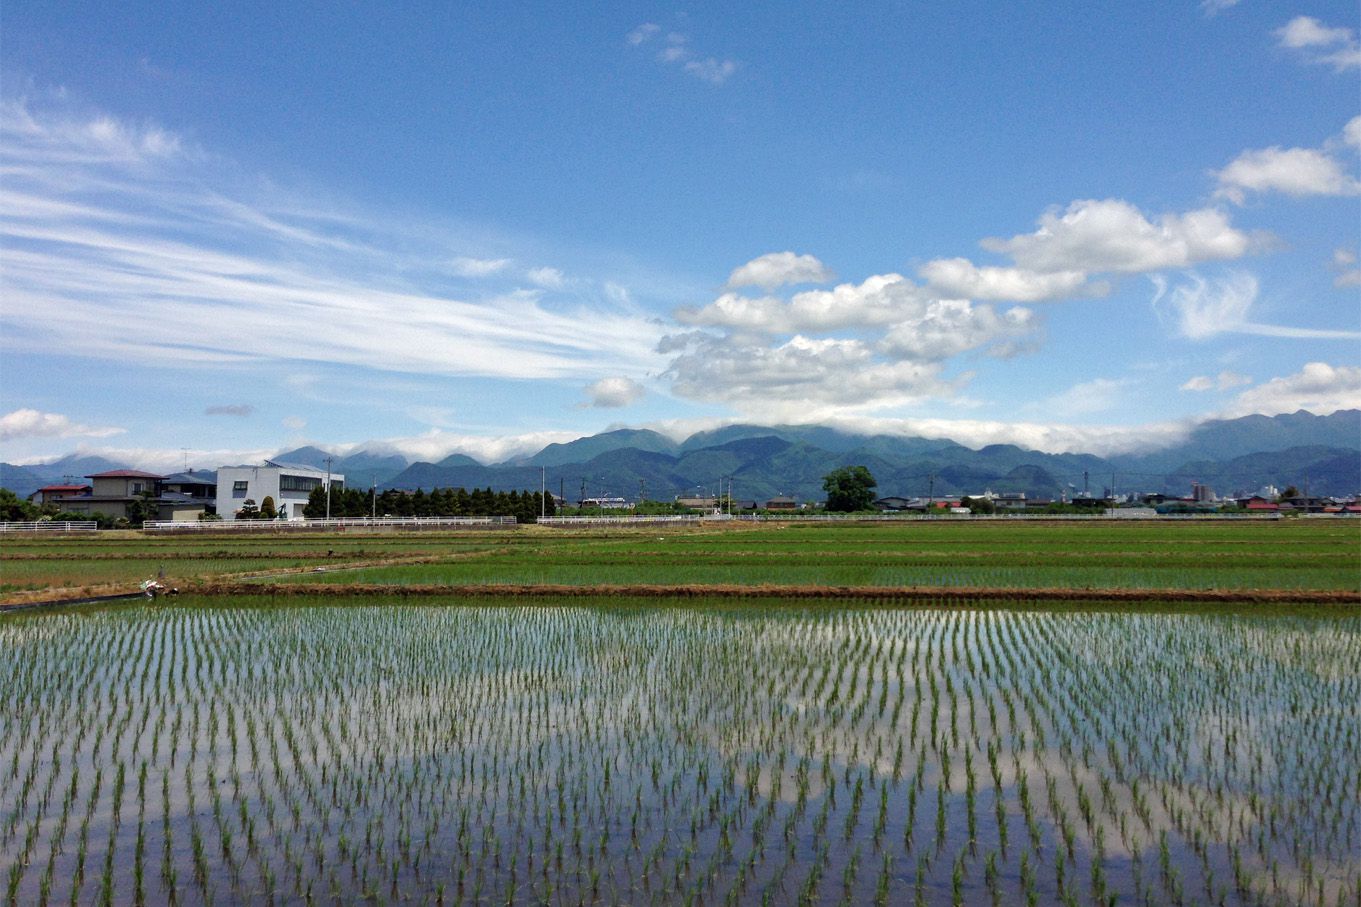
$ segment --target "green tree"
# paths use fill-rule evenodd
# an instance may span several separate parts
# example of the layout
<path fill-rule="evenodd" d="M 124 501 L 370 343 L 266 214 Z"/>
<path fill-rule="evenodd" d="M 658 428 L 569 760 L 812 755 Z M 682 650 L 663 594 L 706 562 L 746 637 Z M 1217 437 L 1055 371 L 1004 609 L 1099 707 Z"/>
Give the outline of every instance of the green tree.
<path fill-rule="evenodd" d="M 261 502 L 259 512 L 259 518 L 265 520 L 273 520 L 278 518 L 278 512 L 275 502 L 272 496 L 266 495 Z"/>
<path fill-rule="evenodd" d="M 969 509 L 972 514 L 992 514 L 996 512 L 996 508 L 993 502 L 985 498 L 971 498 L 966 496 L 961 499 L 961 506 Z"/>
<path fill-rule="evenodd" d="M 39 508 L 28 501 L 18 497 L 14 492 L 6 488 L 0 488 L 0 521 L 13 522 L 26 522 L 36 520 L 39 513 Z"/>
<path fill-rule="evenodd" d="M 243 501 L 242 506 L 235 514 L 236 519 L 245 520 L 251 520 L 258 519 L 260 514 L 260 510 L 254 499 L 248 498 Z"/>
<path fill-rule="evenodd" d="M 826 510 L 830 512 L 850 512 L 870 510 L 874 499 L 873 490 L 878 484 L 866 466 L 860 465 L 837 468 L 823 478 L 823 488 L 827 495 Z"/>

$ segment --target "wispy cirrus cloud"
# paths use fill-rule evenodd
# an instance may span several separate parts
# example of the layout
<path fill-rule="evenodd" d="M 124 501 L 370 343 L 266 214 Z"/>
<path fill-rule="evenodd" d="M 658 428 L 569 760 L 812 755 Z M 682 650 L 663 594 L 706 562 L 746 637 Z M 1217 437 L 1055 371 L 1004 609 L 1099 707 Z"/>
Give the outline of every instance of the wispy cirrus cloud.
<path fill-rule="evenodd" d="M 1361 340 L 1361 331 L 1353 330 L 1306 328 L 1267 324 L 1251 320 L 1251 313 L 1258 296 L 1259 284 L 1254 275 L 1243 271 L 1233 271 L 1219 278 L 1210 280 L 1192 272 L 1179 284 L 1170 287 L 1160 275 L 1152 277 L 1156 293 L 1151 301 L 1155 311 L 1170 313 L 1176 333 L 1185 339 L 1205 340 L 1227 332 L 1290 339 L 1339 340 Z"/>
<path fill-rule="evenodd" d="M 364 213 L 319 205 L 277 190 L 261 199 L 226 167 L 160 126 L 130 124 L 53 101 L 7 98 L 0 113 L 0 161 L 7 175 L 0 193 L 0 259 L 5 275 L 0 344 L 12 348 L 57 348 L 76 356 L 198 368 L 263 361 L 327 364 L 420 374 L 516 378 L 568 378 L 598 375 L 604 367 L 643 373 L 656 362 L 652 348 L 664 332 L 647 313 L 616 295 L 575 293 L 571 301 L 547 300 L 564 279 L 554 268 L 530 272 L 535 288 L 516 287 L 514 274 L 475 291 L 450 292 L 445 282 L 422 276 L 450 274 L 449 236 L 434 228 L 415 236 Z M 509 260 L 454 257 L 452 269 L 467 276 L 498 278 Z"/>

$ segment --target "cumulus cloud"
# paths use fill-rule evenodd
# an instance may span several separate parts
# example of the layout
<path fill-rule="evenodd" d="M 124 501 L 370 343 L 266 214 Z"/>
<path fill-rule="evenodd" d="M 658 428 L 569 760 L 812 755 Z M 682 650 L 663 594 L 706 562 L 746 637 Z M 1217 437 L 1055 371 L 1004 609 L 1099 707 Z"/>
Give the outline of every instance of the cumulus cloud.
<path fill-rule="evenodd" d="M 1084 296 L 1105 296 L 1111 289 L 1106 281 L 1090 279 L 1092 274 L 1134 274 L 1189 267 L 1202 262 L 1236 259 L 1251 251 L 1259 240 L 1233 227 L 1226 213 L 1212 207 L 1181 213 L 1166 213 L 1152 220 L 1133 205 L 1120 199 L 1076 200 L 1063 209 L 1053 208 L 1041 214 L 1035 231 L 1007 238 L 986 238 L 979 243 L 985 250 L 1012 258 L 1009 266 L 980 266 L 965 258 L 945 258 L 928 261 L 918 271 L 930 292 L 938 296 L 993 301 L 1034 302 Z"/>
<path fill-rule="evenodd" d="M 1283 148 L 1274 146 L 1269 148 L 1245 151 L 1216 174 L 1219 186 L 1216 194 L 1242 205 L 1248 192 L 1279 192 L 1295 197 L 1318 196 L 1349 196 L 1361 194 L 1361 182 L 1351 174 L 1351 164 L 1345 164 L 1332 154 L 1330 148 Z M 1361 117 L 1355 117 L 1347 124 L 1339 140 L 1331 141 L 1328 145 L 1357 144 L 1361 130 Z"/>
<path fill-rule="evenodd" d="M 939 300 L 930 303 L 919 317 L 910 318 L 893 325 L 880 343 L 880 350 L 891 358 L 935 362 L 951 358 L 967 351 L 983 347 L 1005 338 L 1020 338 L 1030 334 L 1034 321 L 1033 312 L 1022 307 L 1014 307 L 999 313 L 990 306 L 976 306 L 964 300 Z"/>
<path fill-rule="evenodd" d="M 835 279 L 832 271 L 813 255 L 785 251 L 765 254 L 742 265 L 732 271 L 726 284 L 728 288 L 759 287 L 768 291 L 784 285 L 807 283 L 822 284 Z"/>
<path fill-rule="evenodd" d="M 1153 303 L 1155 310 L 1169 309 L 1174 317 L 1174 328 L 1181 337 L 1192 340 L 1203 340 L 1225 333 L 1240 333 L 1281 338 L 1306 339 L 1361 339 L 1361 331 L 1305 328 L 1265 324 L 1251 321 L 1249 316 L 1258 294 L 1258 280 L 1248 272 L 1235 271 L 1212 281 L 1192 272 L 1185 281 L 1169 290 L 1165 281 L 1160 278 L 1153 279 L 1156 290 Z"/>
<path fill-rule="evenodd" d="M 740 335 L 717 336 L 696 332 L 681 339 L 682 353 L 671 362 L 668 374 L 678 395 L 701 400 L 726 402 L 764 418 L 816 417 L 829 415 L 843 409 L 870 409 L 920 400 L 949 393 L 953 387 L 940 377 L 940 366 L 935 362 L 886 361 L 878 357 L 870 346 L 860 340 L 796 336 L 774 347 Z"/>
<path fill-rule="evenodd" d="M 614 376 L 601 379 L 587 386 L 585 392 L 589 399 L 589 406 L 599 408 L 616 408 L 630 405 L 640 399 L 645 393 L 643 386 L 630 378 L 623 376 Z"/>
<path fill-rule="evenodd" d="M 927 283 L 931 290 L 945 297 L 1026 302 L 1058 299 L 1077 295 L 1085 290 L 1090 293 L 1093 289 L 1086 286 L 1087 275 L 1082 271 L 1066 270 L 1044 273 L 1018 268 L 978 266 L 964 258 L 936 259 L 921 267 L 918 273 Z"/>
<path fill-rule="evenodd" d="M 98 427 L 75 422 L 65 415 L 43 412 L 29 408 L 22 408 L 10 412 L 0 418 L 0 442 L 31 438 L 44 438 L 57 439 L 75 437 L 106 437 L 122 433 L 126 430 L 118 427 Z"/>
<path fill-rule="evenodd" d="M 222 416 L 245 417 L 250 416 L 255 410 L 254 406 L 250 404 L 221 404 L 207 406 L 205 410 L 205 415 L 214 416 Z"/>
<path fill-rule="evenodd" d="M 830 331 L 853 327 L 881 326 L 920 316 L 930 299 L 921 288 L 897 274 L 872 275 L 860 284 L 842 284 L 830 290 L 811 290 L 798 293 L 786 300 L 770 295 L 755 298 L 736 293 L 726 293 L 702 309 L 682 308 L 676 312 L 677 320 L 684 324 L 719 327 L 770 333 L 793 333 L 803 331 Z"/>
<path fill-rule="evenodd" d="M 1298 53 L 1306 62 L 1331 66 L 1338 72 L 1361 67 L 1361 45 L 1354 30 L 1346 27 L 1329 27 L 1314 17 L 1300 15 L 1275 31 L 1281 47 Z"/>
<path fill-rule="evenodd" d="M 476 278 L 491 276 L 504 271 L 512 262 L 509 258 L 489 259 L 482 259 L 467 257 L 456 257 L 451 263 L 451 269 L 457 276 Z"/>
<path fill-rule="evenodd" d="M 1295 374 L 1273 379 L 1241 393 L 1224 415 L 1231 417 L 1253 414 L 1274 415 L 1293 412 L 1303 409 L 1318 415 L 1325 415 L 1344 409 L 1361 409 L 1361 367 L 1347 366 L 1334 366 L 1321 362 L 1310 362 Z"/>
<path fill-rule="evenodd" d="M 1036 231 L 1006 239 L 992 238 L 981 241 L 985 249 L 1010 256 L 1019 267 L 1040 273 L 1083 272 L 1141 273 L 1174 268 L 1184 268 L 1201 262 L 1234 259 L 1245 255 L 1252 247 L 1251 237 L 1232 227 L 1226 214 L 1211 207 L 1181 214 L 1165 213 L 1152 222 L 1133 205 L 1118 199 L 1073 201 L 1065 210 L 1051 209 L 1039 218 Z"/>
<path fill-rule="evenodd" d="M 673 32 L 666 35 L 661 48 L 657 53 L 657 60 L 665 64 L 678 66 L 681 70 L 694 77 L 715 86 L 721 85 L 739 70 L 739 64 L 735 60 L 698 54 L 690 47 L 688 35 Z M 661 34 L 662 29 L 656 23 L 644 23 L 627 34 L 625 39 L 630 46 L 639 47 L 649 43 Z"/>
<path fill-rule="evenodd" d="M 1221 391 L 1252 383 L 1252 378 L 1226 370 L 1221 372 L 1216 376 L 1196 376 L 1189 379 L 1179 388 L 1184 391 L 1201 392 L 1213 390 Z"/>

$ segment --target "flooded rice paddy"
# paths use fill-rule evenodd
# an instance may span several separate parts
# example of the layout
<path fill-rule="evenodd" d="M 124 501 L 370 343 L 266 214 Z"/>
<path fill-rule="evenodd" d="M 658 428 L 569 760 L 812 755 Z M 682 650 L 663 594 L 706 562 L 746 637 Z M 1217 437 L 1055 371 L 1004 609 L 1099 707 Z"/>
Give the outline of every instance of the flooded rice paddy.
<path fill-rule="evenodd" d="M 6 904 L 250 903 L 845 904 L 1357 904 L 1361 893 L 1361 621 L 1356 609 L 1200 613 L 1041 607 L 929 608 L 655 603 L 315 603 L 196 599 L 177 604 L 19 615 L 0 618 L 0 878 Z"/>

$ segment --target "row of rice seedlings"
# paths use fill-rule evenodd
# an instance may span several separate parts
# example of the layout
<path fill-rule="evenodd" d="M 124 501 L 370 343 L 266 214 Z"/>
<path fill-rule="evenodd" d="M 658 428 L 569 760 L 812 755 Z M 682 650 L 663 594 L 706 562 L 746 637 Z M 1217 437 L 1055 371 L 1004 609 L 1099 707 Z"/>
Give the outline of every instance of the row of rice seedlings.
<path fill-rule="evenodd" d="M 587 902 L 1045 902 L 1351 903 L 1361 892 L 1358 841 L 1358 646 L 1358 621 L 948 610 L 662 609 L 392 606 L 288 609 L 148 608 L 0 624 L 0 668 L 14 681 L 0 721 L 0 861 L 10 903 L 331 899 Z"/>

